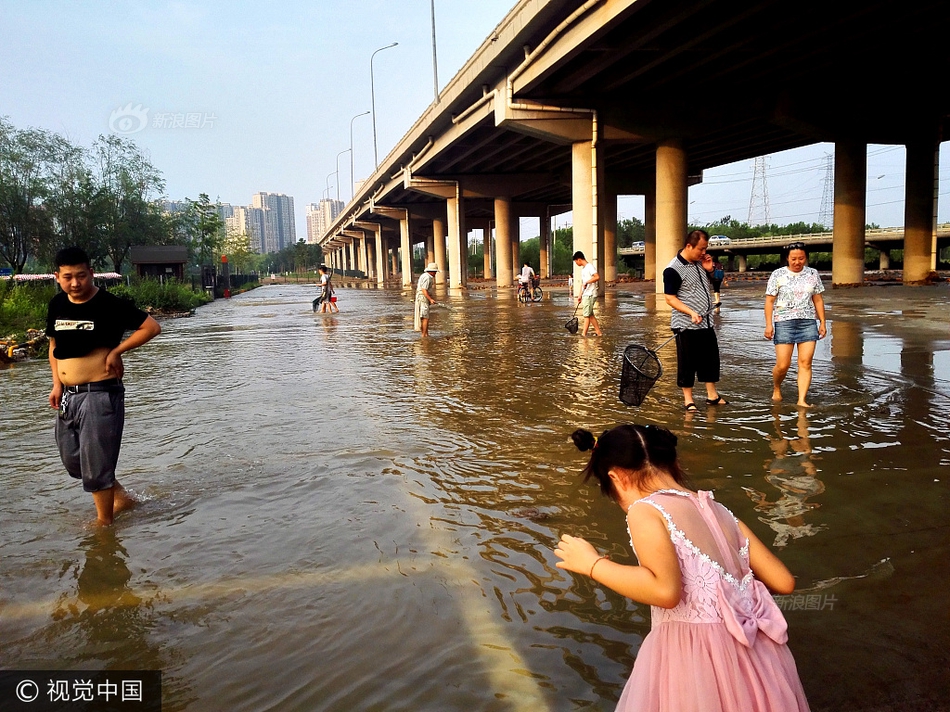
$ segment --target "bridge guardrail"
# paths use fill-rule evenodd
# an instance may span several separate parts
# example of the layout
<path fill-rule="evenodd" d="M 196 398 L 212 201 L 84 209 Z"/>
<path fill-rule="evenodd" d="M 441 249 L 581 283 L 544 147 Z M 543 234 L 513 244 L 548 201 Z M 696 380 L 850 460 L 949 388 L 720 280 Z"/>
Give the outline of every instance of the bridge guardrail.
<path fill-rule="evenodd" d="M 729 244 L 712 246 L 716 251 L 740 248 L 744 246 L 756 246 L 769 245 L 782 246 L 794 242 L 804 242 L 808 244 L 819 244 L 832 242 L 833 237 L 833 231 L 826 232 L 775 236 L 760 236 L 749 238 L 733 238 Z M 872 228 L 865 231 L 866 241 L 872 241 L 876 237 L 880 238 L 890 236 L 903 236 L 904 228 Z M 621 255 L 642 255 L 646 250 L 642 247 L 629 247 L 616 250 Z M 943 237 L 950 235 L 950 222 L 937 225 L 937 235 Z"/>

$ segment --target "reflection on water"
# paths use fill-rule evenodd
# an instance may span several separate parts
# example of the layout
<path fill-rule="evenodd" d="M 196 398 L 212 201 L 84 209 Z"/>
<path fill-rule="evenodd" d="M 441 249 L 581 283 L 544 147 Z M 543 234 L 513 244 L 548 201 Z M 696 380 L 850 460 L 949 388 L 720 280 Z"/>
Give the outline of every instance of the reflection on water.
<path fill-rule="evenodd" d="M 778 491 L 776 499 L 769 501 L 769 495 L 753 487 L 742 487 L 755 505 L 755 511 L 765 514 L 758 519 L 767 524 L 776 534 L 772 546 L 785 547 L 791 539 L 813 536 L 828 526 L 806 523 L 805 515 L 821 504 L 807 501 L 823 493 L 825 488 L 819 476 L 810 441 L 807 409 L 798 409 L 794 436 L 790 438 L 785 435 L 780 408 L 774 408 L 774 434 L 770 438 L 769 446 L 774 457 L 766 463 L 767 474 L 764 480 Z"/>
<path fill-rule="evenodd" d="M 620 354 L 631 341 L 657 348 L 669 335 L 668 318 L 648 284 L 609 291 L 598 313 L 605 337 L 583 339 L 563 329 L 574 308 L 565 289 L 546 289 L 543 302 L 526 305 L 487 289 L 438 297 L 453 308 L 433 310 L 427 341 L 412 330 L 412 292 L 339 288 L 341 314 L 313 314 L 316 285 L 274 285 L 204 307 L 192 318 L 164 322 L 162 337 L 127 356 L 128 420 L 120 467 L 123 482 L 144 501 L 111 529 L 91 531 L 92 502 L 62 471 L 52 441 L 48 364 L 33 362 L 0 371 L 3 449 L 16 454 L 0 473 L 4 535 L 0 545 L 0 654 L 5 667 L 119 667 L 164 670 L 166 710 L 559 710 L 612 709 L 649 625 L 649 610 L 555 567 L 552 546 L 563 531 L 586 537 L 620 561 L 632 561 L 622 511 L 577 480 L 584 459 L 567 440 L 575 426 L 598 430 L 633 419 L 674 429 L 686 470 L 777 550 L 805 590 L 835 596 L 833 610 L 786 610 L 798 666 L 815 711 L 869 706 L 915 689 L 950 692 L 945 668 L 936 671 L 921 639 L 943 649 L 950 640 L 928 623 L 946 614 L 943 562 L 950 553 L 946 517 L 950 383 L 947 379 L 948 322 L 935 293 L 905 289 L 836 291 L 827 295 L 831 335 L 815 352 L 812 411 L 769 403 L 774 349 L 762 337 L 762 285 L 730 285 L 726 307 L 716 321 L 723 355 L 723 390 L 733 405 L 683 414 L 672 347 L 659 350 L 664 373 L 640 408 L 627 408 L 618 401 Z M 861 682 L 869 677 L 883 682 L 871 694 Z M 912 310 L 926 318 L 897 318 Z"/>

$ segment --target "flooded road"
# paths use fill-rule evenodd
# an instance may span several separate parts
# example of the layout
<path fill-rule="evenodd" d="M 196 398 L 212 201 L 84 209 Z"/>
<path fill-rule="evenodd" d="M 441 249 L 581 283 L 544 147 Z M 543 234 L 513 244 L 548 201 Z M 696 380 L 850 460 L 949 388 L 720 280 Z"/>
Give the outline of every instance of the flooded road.
<path fill-rule="evenodd" d="M 578 481 L 584 459 L 567 438 L 578 425 L 596 431 L 631 419 L 669 427 L 680 436 L 680 456 L 695 485 L 710 490 L 773 547 L 798 578 L 798 594 L 780 600 L 806 692 L 815 710 L 939 709 L 950 694 L 950 595 L 948 591 L 950 456 L 950 320 L 947 287 L 828 290 L 829 337 L 817 346 L 809 412 L 769 402 L 774 349 L 763 337 L 762 283 L 729 283 L 719 324 L 726 407 L 683 414 L 672 344 L 659 352 L 666 372 L 639 409 L 619 402 L 620 353 L 632 341 L 654 347 L 669 335 L 668 314 L 657 310 L 651 284 L 611 289 L 598 307 L 604 339 L 571 337 L 564 328 L 572 309 L 565 290 L 548 290 L 542 303 L 526 305 L 486 289 L 443 299 L 453 308 L 433 310 L 428 341 L 413 333 L 410 293 L 340 288 L 340 315 L 312 314 L 313 285 L 272 285 L 203 307 L 191 318 L 164 321 L 162 336 L 127 357 L 127 424 L 119 470 L 122 483 L 145 501 L 109 529 L 94 529 L 92 498 L 64 473 L 53 444 L 48 363 L 31 361 L 0 371 L 3 497 L 0 501 L 0 669 L 162 669 L 165 711 L 462 710 L 535 711 L 612 710 L 649 626 L 649 609 L 555 568 L 552 547 L 562 532 L 587 537 L 617 560 L 632 560 L 621 510 Z M 786 400 L 794 400 L 794 365 L 786 384 Z"/>

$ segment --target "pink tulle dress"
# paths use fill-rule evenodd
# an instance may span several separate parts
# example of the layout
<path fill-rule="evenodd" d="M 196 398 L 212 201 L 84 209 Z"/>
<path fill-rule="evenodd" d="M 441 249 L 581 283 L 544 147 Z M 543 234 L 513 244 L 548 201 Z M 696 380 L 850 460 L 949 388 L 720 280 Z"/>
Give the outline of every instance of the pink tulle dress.
<path fill-rule="evenodd" d="M 787 623 L 764 584 L 754 578 L 749 565 L 749 541 L 740 532 L 736 518 L 708 492 L 688 493 L 677 490 L 660 490 L 632 504 L 629 508 L 652 506 L 662 514 L 676 550 L 682 572 L 683 590 L 679 604 L 671 609 L 652 607 L 652 629 L 642 644 L 616 710 L 620 712 L 792 712 L 809 710 L 791 651 L 787 648 Z"/>

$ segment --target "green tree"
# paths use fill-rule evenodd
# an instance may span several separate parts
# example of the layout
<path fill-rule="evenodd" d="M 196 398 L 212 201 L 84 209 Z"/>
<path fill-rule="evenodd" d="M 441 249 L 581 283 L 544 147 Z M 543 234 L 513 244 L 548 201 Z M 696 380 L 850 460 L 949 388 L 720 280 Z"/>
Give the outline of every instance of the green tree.
<path fill-rule="evenodd" d="M 563 275 L 568 275 L 573 273 L 573 269 L 572 256 L 574 251 L 573 246 L 573 228 L 571 226 L 564 228 L 559 228 L 553 232 L 553 238 L 554 242 L 552 274 Z"/>
<path fill-rule="evenodd" d="M 92 172 L 88 165 L 88 155 L 84 149 L 64 143 L 50 174 L 51 190 L 45 204 L 54 226 L 54 234 L 38 249 L 38 257 L 48 265 L 52 265 L 54 255 L 58 250 L 68 246 L 78 246 L 85 250 L 95 265 L 106 258 L 103 237 L 103 225 L 107 209 L 104 193 L 97 188 Z"/>
<path fill-rule="evenodd" d="M 632 247 L 635 242 L 640 242 L 645 241 L 645 226 L 643 222 L 634 216 L 633 218 L 619 220 L 617 226 L 617 247 L 622 248 L 627 248 Z"/>
<path fill-rule="evenodd" d="M 163 229 L 165 225 L 155 199 L 163 193 L 165 185 L 161 174 L 131 140 L 114 135 L 100 136 L 93 146 L 93 154 L 96 166 L 95 177 L 104 207 L 102 242 L 105 254 L 112 260 L 114 270 L 119 272 L 133 244 L 161 244 L 166 234 Z"/>
<path fill-rule="evenodd" d="M 178 229 L 186 236 L 193 255 L 199 265 L 211 265 L 216 264 L 218 255 L 224 243 L 224 224 L 219 214 L 215 204 L 211 202 L 207 194 L 200 193 L 197 201 L 187 200 L 188 206 L 179 220 L 177 224 Z"/>
<path fill-rule="evenodd" d="M 57 136 L 51 132 L 39 129 L 17 130 L 5 117 L 0 117 L 0 257 L 18 273 L 22 272 L 27 260 L 36 255 L 40 245 L 54 233 L 50 215 L 43 203 L 50 193 L 49 167 L 56 162 L 60 143 Z"/>
<path fill-rule="evenodd" d="M 247 234 L 243 234 L 237 235 L 229 235 L 225 238 L 223 246 L 223 252 L 227 255 L 234 274 L 248 274 L 251 270 L 251 265 L 255 263 L 255 256 L 250 247 L 250 238 Z"/>

